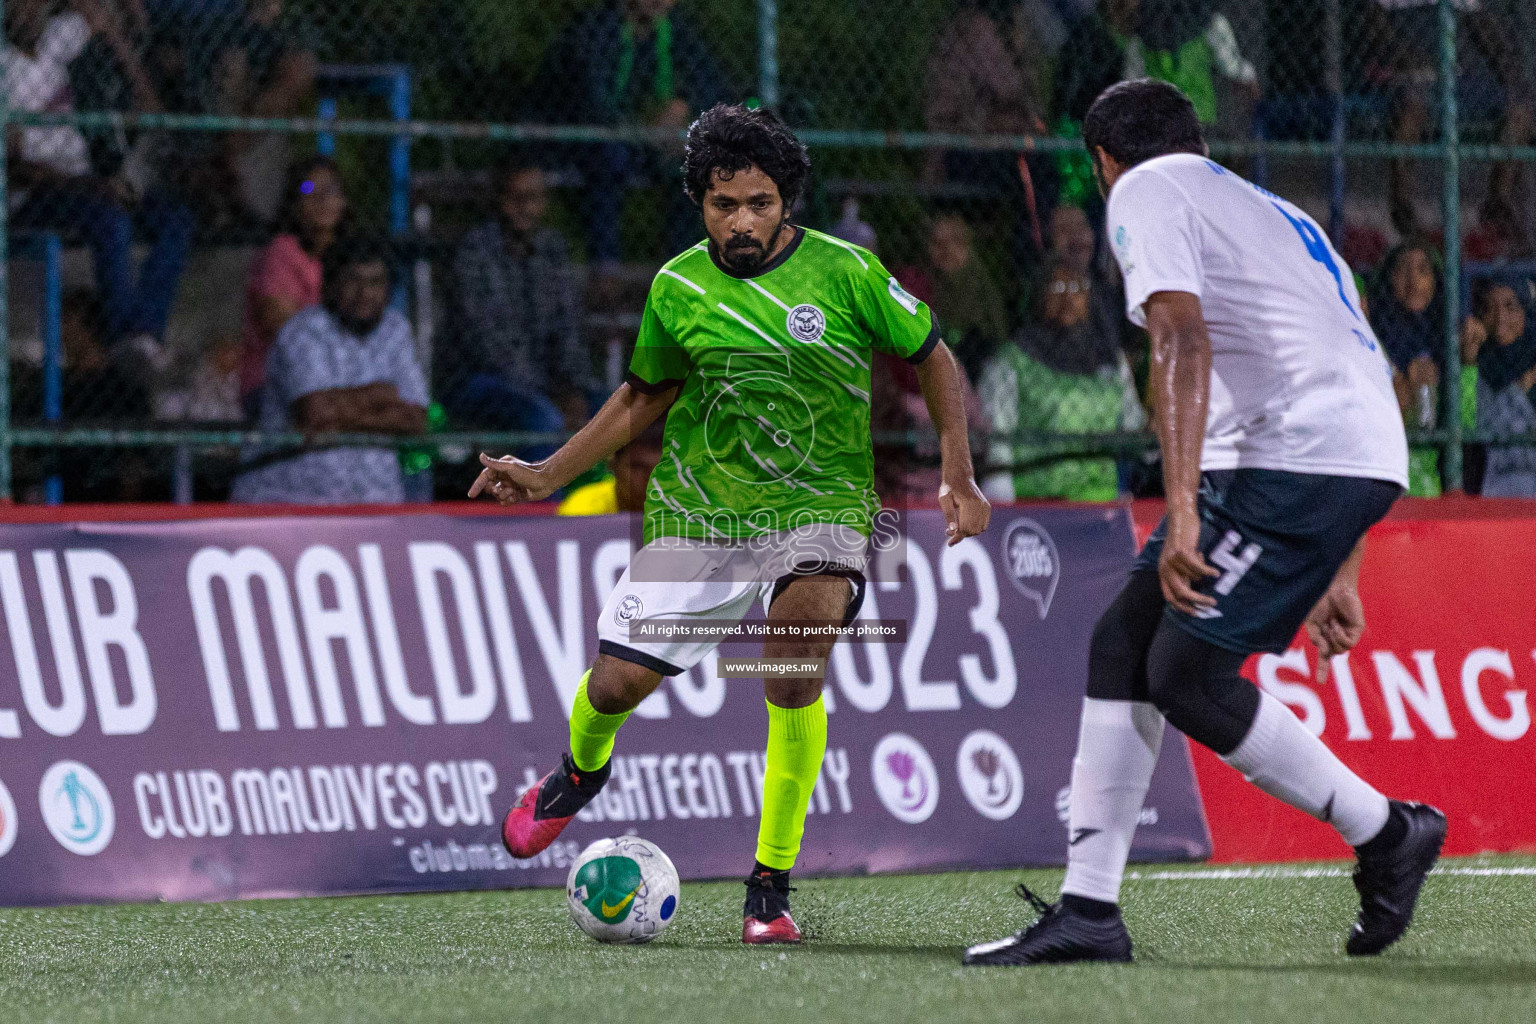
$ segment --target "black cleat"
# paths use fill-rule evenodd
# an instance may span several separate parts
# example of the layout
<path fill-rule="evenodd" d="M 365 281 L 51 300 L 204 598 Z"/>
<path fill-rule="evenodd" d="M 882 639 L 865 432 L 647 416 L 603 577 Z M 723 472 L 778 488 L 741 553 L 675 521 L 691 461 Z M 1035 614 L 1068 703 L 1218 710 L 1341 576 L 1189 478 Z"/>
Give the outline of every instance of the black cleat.
<path fill-rule="evenodd" d="M 1447 829 L 1446 816 L 1436 808 L 1415 802 L 1391 801 L 1389 814 L 1400 816 L 1407 826 L 1405 836 L 1394 848 L 1375 855 L 1360 855 L 1352 879 L 1361 899 L 1361 911 L 1347 938 L 1346 949 L 1350 956 L 1375 956 L 1398 940 L 1410 925 L 1420 890 L 1427 874 L 1438 860 Z"/>
<path fill-rule="evenodd" d="M 742 941 L 746 944 L 797 944 L 802 941 L 801 932 L 790 914 L 788 893 L 795 890 L 789 884 L 789 871 L 756 870 L 746 881 L 747 894 L 744 907 Z"/>
<path fill-rule="evenodd" d="M 1006 938 L 970 947 L 963 956 L 963 964 L 970 965 L 1012 966 L 1091 961 L 1124 963 L 1132 961 L 1132 943 L 1118 910 L 1113 916 L 1099 920 L 1091 919 L 1060 904 L 1049 904 L 1021 884 L 1015 891 L 1041 915 L 1030 927 Z"/>

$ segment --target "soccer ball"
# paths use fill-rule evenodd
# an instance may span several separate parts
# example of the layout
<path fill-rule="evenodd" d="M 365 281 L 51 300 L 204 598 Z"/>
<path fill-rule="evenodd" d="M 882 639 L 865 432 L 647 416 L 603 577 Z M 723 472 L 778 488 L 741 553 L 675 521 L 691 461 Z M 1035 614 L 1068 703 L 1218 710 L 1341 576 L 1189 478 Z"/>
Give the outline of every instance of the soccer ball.
<path fill-rule="evenodd" d="M 630 835 L 595 841 L 583 851 L 571 867 L 567 881 L 567 902 L 576 925 L 598 942 L 625 944 L 647 943 L 661 934 L 675 916 L 679 895 L 679 879 L 675 867 L 665 853 L 651 842 Z"/>

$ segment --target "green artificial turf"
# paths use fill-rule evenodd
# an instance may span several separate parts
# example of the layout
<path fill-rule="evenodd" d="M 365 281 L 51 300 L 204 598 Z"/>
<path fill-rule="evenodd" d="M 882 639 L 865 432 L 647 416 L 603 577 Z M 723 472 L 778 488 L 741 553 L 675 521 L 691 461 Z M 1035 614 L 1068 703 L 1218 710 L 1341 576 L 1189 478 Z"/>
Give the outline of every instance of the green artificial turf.
<path fill-rule="evenodd" d="M 1401 944 L 1374 961 L 1349 961 L 1341 944 L 1354 910 L 1353 888 L 1335 864 L 1323 876 L 1160 879 L 1147 867 L 1125 884 L 1124 905 L 1137 947 L 1136 965 L 1004 969 L 961 968 L 959 949 L 1017 928 L 1029 915 L 1009 889 L 1020 878 L 1053 898 L 1059 870 L 800 881 L 793 906 L 810 940 L 802 949 L 748 948 L 739 945 L 740 884 L 686 885 L 676 922 L 658 943 L 644 947 L 600 947 L 574 929 L 559 890 L 180 905 L 143 905 L 0 911 L 0 1020 L 160 1022 L 518 1021 L 583 1022 L 967 1021 L 1202 1022 L 1277 1021 L 1536 1022 L 1536 875 L 1471 875 L 1468 868 L 1529 868 L 1529 860 L 1454 861 L 1427 883 L 1416 926 Z"/>

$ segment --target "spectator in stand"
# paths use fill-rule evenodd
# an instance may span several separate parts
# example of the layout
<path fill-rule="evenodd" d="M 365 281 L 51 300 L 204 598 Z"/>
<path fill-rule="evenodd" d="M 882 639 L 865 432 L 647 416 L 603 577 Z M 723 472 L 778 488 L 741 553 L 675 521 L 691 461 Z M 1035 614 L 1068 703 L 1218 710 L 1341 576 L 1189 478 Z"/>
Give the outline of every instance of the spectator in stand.
<path fill-rule="evenodd" d="M 308 435 L 341 432 L 417 435 L 425 429 L 428 394 L 408 322 L 401 313 L 388 307 L 392 274 L 387 246 L 371 239 L 350 236 L 333 244 L 324 256 L 323 303 L 301 311 L 282 328 L 270 352 L 259 425 L 266 432 L 301 431 Z M 325 504 L 400 503 L 404 498 L 404 484 L 397 453 L 389 448 L 319 447 L 299 451 L 249 452 L 244 470 L 235 482 L 231 499 L 238 502 Z"/>
<path fill-rule="evenodd" d="M 1438 420 L 1442 382 L 1445 377 L 1445 316 L 1443 271 L 1438 251 L 1424 243 L 1408 243 L 1390 251 L 1378 271 L 1368 299 L 1369 320 L 1393 370 L 1393 386 L 1409 428 L 1434 429 Z M 1410 445 L 1409 494 L 1421 497 L 1437 497 L 1441 492 L 1438 449 L 1428 445 Z M 1469 334 L 1479 329 L 1470 317 L 1462 326 L 1462 355 L 1455 379 L 1459 381 L 1464 367 L 1476 360 L 1477 348 Z"/>
<path fill-rule="evenodd" d="M 1477 421 L 1478 431 L 1504 437 L 1527 435 L 1532 439 L 1528 444 L 1496 444 L 1488 445 L 1481 494 L 1490 497 L 1536 497 L 1536 400 L 1536 336 L 1529 328 L 1527 311 L 1515 289 L 1507 283 L 1480 281 L 1473 294 L 1473 309 L 1484 341 L 1476 357 L 1478 370 Z"/>
<path fill-rule="evenodd" d="M 904 286 L 930 306 L 947 342 L 974 385 L 985 362 L 1007 335 L 1007 313 L 1000 289 L 975 252 L 971 229 L 960 215 L 948 214 L 934 218 L 929 227 L 924 265 L 905 268 L 896 275 Z"/>
<path fill-rule="evenodd" d="M 240 354 L 240 395 L 248 417 L 254 418 L 259 411 L 261 386 L 264 382 L 268 352 L 278 332 L 296 313 L 321 301 L 322 258 L 345 228 L 348 205 L 339 169 L 331 158 L 316 156 L 301 162 L 290 170 L 276 236 L 258 255 L 248 275 Z"/>
<path fill-rule="evenodd" d="M 1014 0 L 963 0 L 940 33 L 927 69 L 925 122 L 930 131 L 970 134 L 1040 134 L 1045 130 L 1038 90 L 1038 72 L 1031 55 L 1019 52 L 1008 22 L 1013 14 Z M 990 186 L 1016 182 L 1015 156 L 1011 153 L 980 153 L 956 151 L 931 154 L 928 176 Z"/>
<path fill-rule="evenodd" d="M 563 235 L 543 223 L 548 191 L 542 170 L 513 161 L 500 166 L 493 176 L 496 196 L 495 217 L 465 233 L 453 260 L 452 342 L 441 347 L 441 377 L 444 407 L 454 421 L 471 427 L 548 432 L 579 429 L 606 397 L 594 376 L 591 355 L 582 338 L 582 311 L 578 281 Z M 528 455 L 542 458 L 547 445 Z"/>
<path fill-rule="evenodd" d="M 1104 433 L 1136 428 L 1144 421 L 1127 360 L 1121 350 L 1117 311 L 1093 301 L 1094 281 L 1088 274 L 1059 259 L 1047 266 L 1038 294 L 1037 319 L 1022 326 L 988 363 L 978 389 L 990 432 L 999 435 L 989 449 L 989 463 L 1003 468 L 989 474 L 982 483 L 988 497 L 998 501 L 1044 498 L 1096 501 L 1114 501 L 1119 491 L 1116 461 L 1110 458 L 1051 460 L 1043 449 L 1008 439 L 1019 432 L 1061 435 Z"/>
<path fill-rule="evenodd" d="M 164 333 L 196 227 L 192 213 L 172 194 L 156 188 L 141 195 L 126 176 L 104 179 L 93 174 L 85 136 L 73 126 L 25 126 L 7 135 L 11 224 L 13 229 L 79 232 L 91 248 L 104 319 L 101 329 L 113 356 L 140 373 L 153 374 L 165 368 Z M 68 68 L 94 36 L 100 36 L 131 84 L 137 109 L 159 111 L 160 104 L 120 19 L 105 0 L 72 0 L 64 11 L 54 0 L 14 0 L 6 5 L 6 41 L 0 64 L 9 105 L 28 112 L 65 113 L 73 111 Z M 136 226 L 152 235 L 151 250 L 136 274 L 132 248 Z"/>
<path fill-rule="evenodd" d="M 1088 108 L 1103 90 L 1121 80 L 1145 77 L 1159 78 L 1176 84 L 1189 96 L 1203 125 L 1217 122 L 1217 75 L 1229 81 L 1256 100 L 1258 92 L 1257 68 L 1242 55 L 1231 22 L 1217 8 L 1216 0 L 1100 0 L 1096 14 L 1077 21 L 1062 48 L 1053 90 L 1052 112 L 1057 130 L 1077 134 Z"/>
<path fill-rule="evenodd" d="M 1394 370 L 1394 386 L 1402 409 L 1412 412 L 1422 426 L 1433 427 L 1436 392 L 1440 384 L 1444 347 L 1444 304 L 1439 253 L 1424 243 L 1409 243 L 1389 252 L 1378 272 L 1369 302 L 1371 324 Z"/>
<path fill-rule="evenodd" d="M 1463 120 L 1490 116 L 1500 121 L 1499 143 L 1513 146 L 1527 145 L 1531 141 L 1536 98 L 1519 47 L 1532 45 L 1513 29 L 1511 5 L 1503 0 L 1455 0 L 1459 39 L 1471 42 L 1459 44 L 1458 89 Z M 1439 34 L 1437 0 L 1376 0 L 1368 32 L 1377 47 L 1385 51 L 1394 76 L 1392 129 L 1396 142 L 1421 143 L 1436 128 L 1439 84 Z M 1491 167 L 1487 193 L 1480 213 L 1479 246 L 1497 256 L 1522 256 L 1532 253 L 1533 243 L 1525 198 L 1519 190 L 1520 163 L 1499 161 Z M 1391 163 L 1388 200 L 1393 225 L 1403 237 L 1415 237 L 1420 231 L 1411 161 L 1396 160 Z"/>
<path fill-rule="evenodd" d="M 206 113 L 257 118 L 289 117 L 310 114 L 318 66 L 318 33 L 286 0 L 246 0 L 194 21 L 190 71 L 200 97 L 199 104 Z M 246 219 L 267 225 L 275 220 L 282 206 L 285 175 L 290 164 L 290 137 L 283 133 L 224 133 L 214 136 L 213 179 L 227 183 L 228 191 L 208 198 L 216 200 L 213 213 L 216 228 Z"/>
<path fill-rule="evenodd" d="M 239 338 L 231 333 L 219 337 L 200 356 L 187 379 L 178 387 L 162 389 L 156 397 L 156 415 L 161 421 L 232 424 L 249 419 L 240 391 L 243 349 Z"/>
<path fill-rule="evenodd" d="M 675 8 L 676 0 L 612 0 L 579 16 L 554 45 L 537 80 L 543 92 L 538 113 L 568 123 L 651 127 L 678 132 L 679 143 L 658 147 L 616 142 L 584 146 L 578 151 L 587 181 L 585 204 L 589 253 L 601 276 L 611 277 L 623 256 L 619 227 L 626 191 L 635 185 L 660 185 L 666 198 L 665 239 L 669 258 L 699 240 L 698 212 L 681 188 L 677 167 L 681 133 L 697 113 L 730 98 L 719 66 L 689 19 Z"/>
<path fill-rule="evenodd" d="M 64 426 L 117 425 L 148 425 L 151 412 L 150 392 L 136 375 L 128 374 L 110 355 L 101 338 L 102 310 L 99 298 L 89 290 L 71 289 L 62 297 L 60 326 L 62 355 L 61 419 Z M 73 448 L 62 451 L 18 451 L 17 476 L 24 494 L 48 475 L 62 479 L 64 501 L 95 501 L 149 500 L 145 490 L 150 473 L 145 454 L 118 448 Z M 17 423 L 31 426 L 43 423 L 43 373 L 38 365 L 12 365 L 12 387 L 16 402 L 12 412 Z"/>

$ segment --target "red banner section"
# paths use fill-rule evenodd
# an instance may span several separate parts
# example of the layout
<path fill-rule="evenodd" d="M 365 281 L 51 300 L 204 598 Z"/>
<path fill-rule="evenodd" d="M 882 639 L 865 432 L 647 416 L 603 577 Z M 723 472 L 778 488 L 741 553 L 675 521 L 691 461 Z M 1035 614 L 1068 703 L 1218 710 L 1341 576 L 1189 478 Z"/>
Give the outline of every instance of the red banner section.
<path fill-rule="evenodd" d="M 1360 586 L 1368 617 L 1368 633 L 1354 653 L 1334 660 L 1333 677 L 1321 687 L 1314 681 L 1315 651 L 1302 637 L 1285 654 L 1256 657 L 1247 666 L 1248 675 L 1285 703 L 1360 775 L 1394 798 L 1426 800 L 1447 811 L 1450 823 L 1446 853 L 1536 852 L 1536 804 L 1525 797 L 1529 780 L 1536 778 L 1536 737 L 1528 691 L 1536 690 L 1536 503 L 1451 501 L 1403 502 L 1371 535 Z M 1214 859 L 1221 862 L 1312 859 L 1346 856 L 1348 851 L 1331 827 L 1306 817 L 1261 793 L 1204 748 L 1191 744 L 1214 843 Z M 1150 518 L 1138 507 L 1138 527 Z"/>

